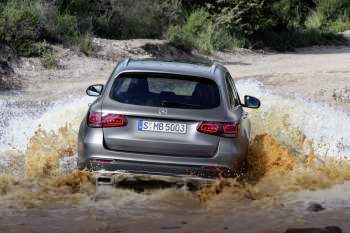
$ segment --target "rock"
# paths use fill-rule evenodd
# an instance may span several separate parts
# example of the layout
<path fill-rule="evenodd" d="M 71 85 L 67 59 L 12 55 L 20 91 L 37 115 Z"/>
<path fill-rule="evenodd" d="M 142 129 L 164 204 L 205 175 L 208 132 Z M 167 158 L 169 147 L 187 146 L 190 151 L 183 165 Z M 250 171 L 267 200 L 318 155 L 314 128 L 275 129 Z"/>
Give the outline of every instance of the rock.
<path fill-rule="evenodd" d="M 182 228 L 179 226 L 170 226 L 168 227 L 161 227 L 158 229 L 167 230 L 180 229 Z"/>
<path fill-rule="evenodd" d="M 325 210 L 325 208 L 321 206 L 321 205 L 317 203 L 314 203 L 310 205 L 307 209 L 307 211 L 313 212 L 317 212 Z"/>
<path fill-rule="evenodd" d="M 350 103 L 350 86 L 348 86 L 346 87 L 338 88 L 333 90 L 333 92 L 332 96 L 336 102 L 343 103 Z"/>
<path fill-rule="evenodd" d="M 0 75 L 11 75 L 15 72 L 14 71 L 7 61 L 0 60 Z"/>
<path fill-rule="evenodd" d="M 14 71 L 8 62 L 0 60 L 0 90 L 4 90 L 19 89 L 21 86 L 20 78 L 14 72 Z"/>
<path fill-rule="evenodd" d="M 167 60 L 184 62 L 203 63 L 210 64 L 213 62 L 210 60 L 206 57 L 195 53 L 190 50 L 188 50 L 184 48 L 176 47 L 169 43 L 147 43 L 140 47 L 144 50 L 154 58 L 160 59 L 163 60 Z"/>
<path fill-rule="evenodd" d="M 10 47 L 0 43 L 0 90 L 5 90 L 16 89 L 20 88 L 21 84 L 19 77 L 16 75 L 12 67 L 11 68 L 11 63 L 13 63 L 17 61 L 17 57 L 16 57 L 15 53 Z"/>
<path fill-rule="evenodd" d="M 348 45 L 350 45 L 350 30 L 348 30 L 341 33 L 347 40 L 348 42 Z"/>
<path fill-rule="evenodd" d="M 304 228 L 296 229 L 298 228 L 292 229 L 288 229 L 284 232 L 287 233 L 342 233 L 342 231 L 339 227 L 335 226 L 328 226 L 324 228 Z"/>
<path fill-rule="evenodd" d="M 297 228 L 295 229 L 288 229 L 284 232 L 287 233 L 325 233 L 324 229 L 318 228 L 307 228 L 301 229 L 303 228 L 297 229 Z"/>
<path fill-rule="evenodd" d="M 329 226 L 325 227 L 326 232 L 329 233 L 342 233 L 342 231 L 339 227 L 335 226 Z"/>
<path fill-rule="evenodd" d="M 263 231 L 258 233 L 280 233 L 280 231 L 270 230 L 265 230 Z"/>
<path fill-rule="evenodd" d="M 211 60 L 206 57 L 186 49 L 176 47 L 164 40 L 139 39 L 127 40 L 117 40 L 119 41 L 97 38 L 93 38 L 93 44 L 96 49 L 91 55 L 93 57 L 109 60 L 116 61 L 120 61 L 126 58 L 153 58 L 165 60 L 170 60 L 185 61 L 197 63 L 206 63 L 211 64 Z"/>
<path fill-rule="evenodd" d="M 14 74 L 5 75 L 0 73 L 0 91 L 3 90 L 15 90 L 20 89 L 22 85 L 20 77 L 18 75 Z M 1 73 L 1 69 L 0 71 Z"/>
<path fill-rule="evenodd" d="M 18 62 L 18 57 L 15 50 L 8 46 L 2 43 L 0 43 L 0 61 L 8 61 L 6 62 L 11 63 Z"/>

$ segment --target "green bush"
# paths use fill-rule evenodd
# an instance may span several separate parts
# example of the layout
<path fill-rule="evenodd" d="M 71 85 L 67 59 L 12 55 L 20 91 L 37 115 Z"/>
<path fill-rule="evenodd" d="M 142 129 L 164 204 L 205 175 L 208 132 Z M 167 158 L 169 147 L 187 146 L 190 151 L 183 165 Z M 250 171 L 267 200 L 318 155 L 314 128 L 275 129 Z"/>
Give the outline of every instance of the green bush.
<path fill-rule="evenodd" d="M 109 31 L 116 31 L 112 34 L 114 38 L 120 39 L 141 38 L 160 38 L 171 22 L 176 19 L 178 8 L 179 0 L 145 0 L 141 1 L 137 0 L 120 0 L 118 1 L 111 1 L 111 6 L 104 16 L 108 18 L 112 22 L 104 26 L 109 28 Z"/>
<path fill-rule="evenodd" d="M 33 56 L 41 56 L 46 53 L 52 51 L 52 49 L 48 43 L 45 40 L 41 42 L 36 42 L 32 44 L 33 51 L 34 51 L 36 52 L 34 53 L 35 52 L 31 53 L 35 55 Z"/>
<path fill-rule="evenodd" d="M 167 39 L 176 46 L 186 48 L 195 48 L 203 52 L 208 52 L 212 51 L 212 45 L 210 41 L 211 40 L 212 24 L 209 13 L 203 9 L 200 9 L 193 12 L 187 19 L 184 25 L 180 26 L 179 25 L 170 27 L 167 33 Z"/>
<path fill-rule="evenodd" d="M 157 38 L 161 37 L 171 23 L 177 18 L 177 14 L 179 10 L 180 0 L 117 0 L 92 1 L 80 0 L 54 0 L 60 14 L 65 14 L 76 17 L 76 21 L 80 34 L 92 33 L 100 37 L 116 39 L 145 38 Z"/>
<path fill-rule="evenodd" d="M 76 42 L 79 36 L 78 24 L 77 19 L 75 16 L 74 16 L 66 14 L 62 15 L 59 15 L 57 19 L 56 36 L 58 40 L 64 43 L 72 43 Z"/>
<path fill-rule="evenodd" d="M 241 48 L 245 46 L 247 43 L 246 38 L 245 38 L 241 36 L 233 35 L 233 36 L 226 30 L 216 25 L 216 27 L 213 32 L 212 37 L 213 48 L 216 50 L 220 50 L 221 51 L 227 49 L 237 48 Z"/>
<path fill-rule="evenodd" d="M 239 40 L 234 37 L 226 30 L 213 22 L 213 20 L 208 11 L 202 8 L 193 12 L 187 19 L 183 26 L 176 26 L 170 27 L 167 33 L 167 39 L 176 46 L 180 47 L 189 48 L 195 48 L 202 52 L 206 53 L 210 53 L 215 50 L 231 49 L 234 47 L 240 47 L 244 45 L 243 40 Z"/>
<path fill-rule="evenodd" d="M 306 20 L 310 13 L 310 9 L 315 9 L 315 0 L 271 0 L 269 1 L 265 1 L 265 7 L 268 8 L 265 12 L 265 17 L 270 15 L 273 19 L 268 26 L 272 26 L 271 25 L 279 27 L 299 27 L 304 24 L 305 20 Z"/>
<path fill-rule="evenodd" d="M 93 41 L 91 35 L 89 34 L 85 34 L 80 38 L 79 47 L 80 51 L 86 55 L 89 56 L 93 53 L 94 49 L 93 45 Z"/>
<path fill-rule="evenodd" d="M 101 10 L 102 12 L 103 10 L 103 3 L 109 2 L 107 1 L 100 1 L 102 2 L 97 1 L 75 0 L 56 0 L 56 5 L 60 14 L 66 14 L 72 16 L 74 16 L 76 21 L 77 27 L 80 33 L 81 34 L 90 33 L 93 29 L 93 19 L 99 15 Z"/>
<path fill-rule="evenodd" d="M 223 50 L 239 47 L 259 48 L 266 47 L 279 50 L 284 50 L 302 46 L 325 44 L 333 43 L 338 44 L 344 41 L 335 33 L 350 29 L 350 0 L 185 0 L 107 0 L 97 1 L 75 0 L 0 0 L 0 42 L 7 44 L 16 49 L 21 56 L 38 56 L 42 54 L 40 41 L 48 41 L 52 43 L 62 43 L 67 46 L 79 47 L 81 51 L 89 56 L 93 51 L 91 35 L 112 39 L 153 38 L 166 38 L 174 44 L 186 48 L 195 48 L 204 53 L 209 53 L 215 50 Z"/>
<path fill-rule="evenodd" d="M 39 16 L 40 25 L 42 26 L 42 33 L 43 39 L 44 39 L 51 42 L 59 42 L 57 34 L 57 23 L 59 12 L 56 5 L 52 2 L 51 1 L 47 2 L 43 0 L 42 0 L 36 5 L 38 6 Z"/>
<path fill-rule="evenodd" d="M 182 27 L 179 25 L 172 25 L 174 26 L 170 26 L 167 32 L 166 36 L 167 40 L 175 46 L 183 49 L 190 49 L 191 47 L 191 45 L 185 39 L 185 35 L 183 35 Z"/>
<path fill-rule="evenodd" d="M 306 28 L 311 29 L 319 29 L 325 24 L 326 20 L 326 19 L 323 14 L 319 11 L 313 11 L 307 19 L 306 18 L 305 24 Z"/>
<path fill-rule="evenodd" d="M 40 59 L 41 63 L 45 68 L 50 69 L 56 68 L 58 65 L 58 60 L 57 56 L 55 52 L 51 50 L 49 50 L 47 51 L 41 55 Z"/>
<path fill-rule="evenodd" d="M 316 6 L 315 10 L 311 13 L 307 19 L 305 24 L 307 28 L 318 29 L 325 31 L 329 31 L 340 32 L 345 30 L 350 29 L 350 1 L 346 0 L 316 0 Z"/>
<path fill-rule="evenodd" d="M 228 0 L 226 1 L 219 1 L 219 7 L 215 8 L 214 14 L 216 18 L 216 22 L 222 27 L 228 30 L 232 33 L 238 33 L 246 35 L 250 35 L 261 28 L 265 26 L 266 23 L 269 23 L 269 17 L 265 17 L 265 7 L 268 3 L 268 1 L 260 0 Z"/>
<path fill-rule="evenodd" d="M 278 51 L 289 51 L 295 48 L 297 48 L 318 45 L 346 45 L 346 39 L 341 35 L 330 32 L 323 32 L 317 29 L 302 29 L 304 30 L 292 28 L 291 29 L 278 32 L 272 31 L 264 31 L 259 34 L 260 38 L 260 44 L 258 48 L 271 48 Z"/>
<path fill-rule="evenodd" d="M 41 35 L 41 26 L 39 23 L 39 14 L 38 10 L 36 6 L 36 1 L 24 0 L 16 0 L 12 1 L 8 1 L 4 6 L 2 12 L 0 16 L 0 41 L 4 42 L 17 50 L 18 53 L 23 56 L 28 56 L 37 55 L 37 51 L 35 49 L 34 43 L 40 39 Z"/>
<path fill-rule="evenodd" d="M 344 14 L 342 15 L 341 15 L 334 21 L 329 24 L 329 28 L 331 31 L 338 32 L 342 32 L 346 30 L 350 29 L 350 19 L 349 15 L 345 14 Z"/>
<path fill-rule="evenodd" d="M 55 1 L 58 8 L 59 12 L 64 12 L 71 15 L 75 15 L 77 17 L 81 17 L 88 16 L 92 14 L 96 11 L 97 6 L 101 6 L 100 5 L 97 1 L 75 0 L 57 0 Z"/>
<path fill-rule="evenodd" d="M 347 0 L 316 0 L 316 10 L 323 14 L 327 21 L 335 21 L 338 17 L 340 13 L 343 13 L 343 11 L 349 11 L 350 7 L 350 2 Z"/>

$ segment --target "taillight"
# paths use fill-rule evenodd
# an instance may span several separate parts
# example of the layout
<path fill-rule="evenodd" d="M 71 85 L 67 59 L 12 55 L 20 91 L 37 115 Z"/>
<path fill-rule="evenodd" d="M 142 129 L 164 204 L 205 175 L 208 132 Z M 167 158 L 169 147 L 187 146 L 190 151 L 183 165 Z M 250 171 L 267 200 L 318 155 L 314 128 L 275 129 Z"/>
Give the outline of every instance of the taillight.
<path fill-rule="evenodd" d="M 101 128 L 102 126 L 102 113 L 100 112 L 89 112 L 87 119 L 87 123 L 89 127 L 96 128 Z"/>
<path fill-rule="evenodd" d="M 239 124 L 233 123 L 212 122 L 210 122 L 202 121 L 198 126 L 196 130 L 202 133 L 213 135 L 220 136 L 234 137 L 238 135 L 239 131 Z"/>
<path fill-rule="evenodd" d="M 237 136 L 239 131 L 239 124 L 229 123 L 224 123 L 223 126 L 223 134 L 228 135 L 232 135 Z"/>
<path fill-rule="evenodd" d="M 113 127 L 120 127 L 125 126 L 127 125 L 127 121 L 126 117 L 122 115 L 112 114 L 108 114 L 102 117 L 102 125 L 104 128 Z"/>
<path fill-rule="evenodd" d="M 219 135 L 220 133 L 220 127 L 221 129 L 220 123 L 210 122 L 201 122 L 197 129 L 200 132 L 207 134 L 215 135 Z"/>
<path fill-rule="evenodd" d="M 113 114 L 107 113 L 109 114 L 103 114 L 103 116 L 101 112 L 89 112 L 87 122 L 89 127 L 98 128 L 102 128 L 119 127 L 126 126 L 127 124 L 127 120 L 125 116 L 117 114 Z"/>

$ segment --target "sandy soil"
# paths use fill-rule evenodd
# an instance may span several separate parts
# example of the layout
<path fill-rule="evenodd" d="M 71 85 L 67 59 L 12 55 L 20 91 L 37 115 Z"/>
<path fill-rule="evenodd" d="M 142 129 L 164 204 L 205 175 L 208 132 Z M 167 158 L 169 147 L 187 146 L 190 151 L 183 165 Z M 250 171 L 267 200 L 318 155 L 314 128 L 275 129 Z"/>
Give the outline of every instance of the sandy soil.
<path fill-rule="evenodd" d="M 102 39 L 94 39 L 95 44 L 98 49 L 94 57 L 87 57 L 74 51 L 60 47 L 55 47 L 59 55 L 59 65 L 57 69 L 47 70 L 41 66 L 39 59 L 33 58 L 23 58 L 15 71 L 23 82 L 23 88 L 21 92 L 21 99 L 37 97 L 46 99 L 50 96 L 56 99 L 59 95 L 74 94 L 82 95 L 87 85 L 98 83 L 104 83 L 117 63 L 124 58 L 129 57 L 136 58 L 159 57 L 167 59 L 177 59 L 197 61 L 205 61 L 216 60 L 225 64 L 235 79 L 245 79 L 252 78 L 261 81 L 264 85 L 275 93 L 287 96 L 301 96 L 308 99 L 330 103 L 331 105 L 340 107 L 346 110 L 350 110 L 350 47 L 315 47 L 300 49 L 291 53 L 278 53 L 254 52 L 247 50 L 238 50 L 233 53 L 218 53 L 210 57 L 206 57 L 195 54 L 190 54 L 180 51 L 160 40 L 137 40 L 113 41 Z M 6 96 L 7 91 L 0 94 Z M 350 32 L 345 33 L 350 37 Z"/>
<path fill-rule="evenodd" d="M 315 47 L 297 50 L 295 53 L 273 54 L 258 54 L 238 56 L 234 59 L 238 63 L 232 65 L 228 64 L 227 66 L 235 78 L 253 78 L 263 82 L 263 84 L 274 92 L 281 95 L 296 96 L 301 96 L 312 100 L 328 102 L 333 105 L 339 105 L 350 111 L 350 47 Z"/>
<path fill-rule="evenodd" d="M 339 106 L 350 111 L 350 46 L 337 47 L 331 46 L 324 46 L 322 47 L 315 47 L 299 49 L 292 53 L 256 53 L 232 55 L 227 57 L 218 55 L 222 60 L 226 60 L 227 66 L 234 77 L 239 78 L 253 78 L 259 80 L 267 87 L 277 94 L 291 96 L 299 96 L 316 101 L 327 102 L 334 106 Z M 343 33 L 350 40 L 350 31 Z"/>

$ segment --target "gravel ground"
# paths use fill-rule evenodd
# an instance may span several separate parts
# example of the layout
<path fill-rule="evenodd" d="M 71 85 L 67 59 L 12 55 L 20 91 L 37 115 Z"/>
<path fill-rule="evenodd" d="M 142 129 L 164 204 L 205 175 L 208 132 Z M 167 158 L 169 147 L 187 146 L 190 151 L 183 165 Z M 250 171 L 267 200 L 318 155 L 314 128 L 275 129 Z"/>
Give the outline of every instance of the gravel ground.
<path fill-rule="evenodd" d="M 102 39 L 94 39 L 95 45 L 99 48 L 94 57 L 87 57 L 74 51 L 60 47 L 55 47 L 59 57 L 59 65 L 57 69 L 47 70 L 41 66 L 39 59 L 35 58 L 22 58 L 14 72 L 20 77 L 22 84 L 21 98 L 42 98 L 47 100 L 48 96 L 55 98 L 61 95 L 70 94 L 83 94 L 86 87 L 91 84 L 102 83 L 106 81 L 117 62 L 126 57 L 138 58 L 159 57 L 167 59 L 187 60 L 204 62 L 212 60 L 216 60 L 225 64 L 235 79 L 246 79 L 250 78 L 259 80 L 269 89 L 278 94 L 286 96 L 299 96 L 316 101 L 326 102 L 350 111 L 350 47 L 315 47 L 300 49 L 294 52 L 284 53 L 255 52 L 241 49 L 231 53 L 217 53 L 212 56 L 201 56 L 180 51 L 160 40 L 136 40 L 114 41 Z M 0 95 L 6 96 L 8 92 L 2 91 Z"/>

